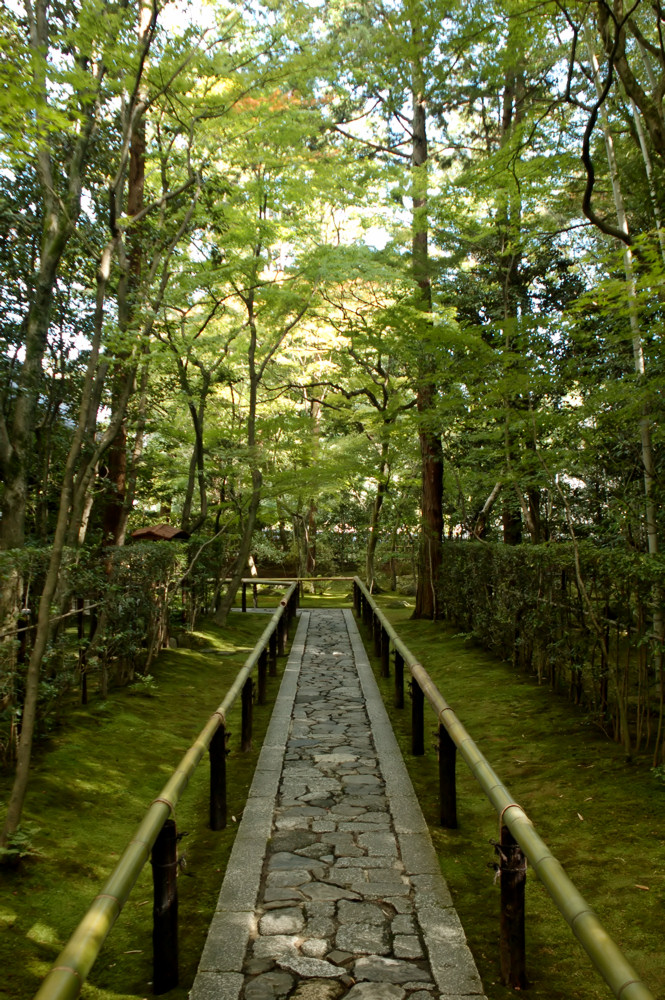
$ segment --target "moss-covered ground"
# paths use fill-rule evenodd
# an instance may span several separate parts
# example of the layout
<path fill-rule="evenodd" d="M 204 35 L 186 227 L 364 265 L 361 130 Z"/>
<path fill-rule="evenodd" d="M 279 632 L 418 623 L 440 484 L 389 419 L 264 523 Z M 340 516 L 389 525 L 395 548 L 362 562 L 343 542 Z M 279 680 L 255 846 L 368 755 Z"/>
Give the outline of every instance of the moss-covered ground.
<path fill-rule="evenodd" d="M 626 762 L 620 748 L 604 739 L 579 710 L 441 624 L 411 620 L 412 609 L 389 595 L 378 599 L 411 651 L 419 658 L 515 800 L 524 807 L 542 837 L 655 996 L 665 996 L 665 784 L 652 774 L 647 759 Z M 450 831 L 438 827 L 438 769 L 435 745 L 435 716 L 426 704 L 426 755 L 415 758 L 410 755 L 410 703 L 407 690 L 405 711 L 393 708 L 394 679 L 380 679 L 377 661 L 372 657 L 377 677 L 415 787 L 431 830 L 435 846 L 490 1000 L 504 1000 L 513 993 L 501 985 L 498 954 L 499 889 L 489 866 L 495 861 L 491 840 L 498 840 L 498 818 L 461 758 L 457 762 L 458 830 Z M 530 1000 L 593 1000 L 611 995 L 532 871 L 527 876 L 527 968 Z"/>
<path fill-rule="evenodd" d="M 153 666 L 155 692 L 113 691 L 108 700 L 73 709 L 66 723 L 37 750 L 24 819 L 41 829 L 32 836 L 36 854 L 15 871 L 0 873 L 0 999 L 28 1000 L 110 872 L 145 811 L 224 694 L 266 623 L 265 615 L 232 615 L 225 630 L 201 626 L 197 633 L 199 648 L 166 651 Z M 411 609 L 390 595 L 379 599 L 412 651 L 421 659 L 496 771 L 531 817 L 537 829 L 656 996 L 665 995 L 665 785 L 652 775 L 646 760 L 626 764 L 619 748 L 606 741 L 576 709 L 439 624 L 410 621 Z M 442 831 L 437 825 L 437 771 L 433 714 L 428 717 L 425 758 L 410 757 L 410 712 L 392 708 L 393 682 L 379 679 L 394 725 L 490 1000 L 505 1000 L 512 993 L 500 985 L 498 957 L 498 892 L 490 867 L 498 831 L 496 816 L 461 761 L 458 765 L 458 831 Z M 184 864 L 179 881 L 181 985 L 168 997 L 183 1000 L 192 981 L 280 678 L 269 681 L 268 706 L 255 709 L 254 751 L 239 753 L 239 708 L 230 720 L 229 829 L 217 834 L 207 830 L 208 766 L 202 761 L 179 806 L 177 818 Z M 593 1000 L 610 995 L 532 872 L 527 885 L 527 956 L 531 1000 Z M 147 865 L 82 991 L 88 1000 L 134 1000 L 151 997 L 151 874 Z M 303 607 L 348 606 L 349 586 L 338 584 L 302 598 Z M 274 607 L 281 594 L 262 594 L 259 605 Z M 5 797 L 11 777 L 0 778 L 0 790 Z"/>
<path fill-rule="evenodd" d="M 105 703 L 93 695 L 88 706 L 71 709 L 64 725 L 37 748 L 24 817 L 25 824 L 40 828 L 32 837 L 35 854 L 14 871 L 0 870 L 0 997 L 7 1000 L 29 1000 L 119 858 L 145 812 L 224 695 L 266 625 L 267 616 L 231 614 L 224 630 L 203 624 L 194 635 L 198 648 L 165 651 L 151 667 L 155 689 L 138 694 L 127 688 L 113 690 Z M 194 976 L 285 661 L 278 660 L 278 678 L 269 678 L 267 706 L 254 706 L 254 748 L 249 754 L 239 752 L 240 722 L 239 701 L 229 719 L 231 753 L 228 759 L 229 823 L 226 831 L 214 833 L 208 829 L 208 761 L 203 758 L 177 809 L 177 828 L 181 832 L 179 893 L 181 986 L 168 995 L 175 1000 L 184 1000 Z M 131 1000 L 151 996 L 152 964 L 152 890 L 150 865 L 146 865 L 81 994 L 91 1000 Z M 0 789 L 5 802 L 11 776 L 2 775 Z"/>

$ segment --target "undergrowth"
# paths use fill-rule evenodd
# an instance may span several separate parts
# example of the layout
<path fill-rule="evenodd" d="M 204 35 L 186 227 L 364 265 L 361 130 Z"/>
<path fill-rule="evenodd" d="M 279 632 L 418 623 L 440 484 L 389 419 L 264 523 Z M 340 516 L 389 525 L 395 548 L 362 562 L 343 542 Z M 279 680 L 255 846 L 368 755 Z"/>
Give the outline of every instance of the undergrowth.
<path fill-rule="evenodd" d="M 606 740 L 581 711 L 440 623 L 410 620 L 412 608 L 399 608 L 389 596 L 378 599 L 404 641 L 424 666 L 517 802 L 524 807 L 541 836 L 655 996 L 665 996 L 662 929 L 665 898 L 665 786 L 651 773 L 647 759 L 626 763 L 620 747 Z M 426 704 L 426 754 L 415 759 L 410 753 L 410 703 L 407 692 L 405 711 L 393 708 L 394 678 L 380 678 L 377 659 L 371 655 L 378 681 L 463 926 L 478 965 L 489 1000 L 506 1000 L 515 994 L 501 985 L 499 962 L 499 890 L 490 867 L 495 853 L 489 841 L 499 839 L 498 818 L 459 755 L 457 769 L 459 829 L 451 831 L 438 827 L 438 771 L 434 714 Z M 527 875 L 527 969 L 530 1000 L 600 1000 L 612 995 L 532 871 Z"/>

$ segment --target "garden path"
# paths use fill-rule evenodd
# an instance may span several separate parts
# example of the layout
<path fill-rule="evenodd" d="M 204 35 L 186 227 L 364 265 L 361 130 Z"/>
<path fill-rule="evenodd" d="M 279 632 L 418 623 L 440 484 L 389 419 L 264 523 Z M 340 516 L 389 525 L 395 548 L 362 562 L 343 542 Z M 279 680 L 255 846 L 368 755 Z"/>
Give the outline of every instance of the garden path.
<path fill-rule="evenodd" d="M 190 1000 L 269 1000 L 288 997 L 294 1000 L 482 1000 L 483 988 L 433 849 L 429 833 L 398 748 L 352 614 L 346 610 L 303 611 L 227 870 Z"/>

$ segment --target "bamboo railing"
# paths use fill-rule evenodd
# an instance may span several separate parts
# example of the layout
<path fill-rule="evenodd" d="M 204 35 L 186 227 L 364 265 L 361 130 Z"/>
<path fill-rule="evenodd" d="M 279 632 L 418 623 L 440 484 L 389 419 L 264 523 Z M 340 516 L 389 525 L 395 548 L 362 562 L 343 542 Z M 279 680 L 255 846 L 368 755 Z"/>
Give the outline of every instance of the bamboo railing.
<path fill-rule="evenodd" d="M 395 702 L 398 707 L 404 707 L 403 690 L 400 703 L 400 676 L 406 663 L 413 679 L 412 714 L 413 718 L 412 749 L 416 755 L 424 752 L 422 711 L 426 699 L 438 719 L 440 734 L 441 821 L 444 826 L 456 827 L 454 777 L 455 750 L 459 750 L 480 786 L 500 817 L 500 824 L 511 836 L 501 846 L 506 855 L 512 853 L 510 840 L 519 846 L 594 965 L 618 1000 L 656 1000 L 628 961 L 534 828 L 531 821 L 496 774 L 424 668 L 400 638 L 361 580 L 357 576 L 354 581 L 354 606 L 356 613 L 373 632 L 375 653 L 381 658 L 382 674 L 388 677 L 390 643 L 394 649 L 396 682 Z M 513 968 L 504 979 L 511 979 L 515 970 L 519 980 L 521 970 Z M 505 928 L 509 937 L 517 929 Z M 514 956 L 505 961 L 515 963 Z M 520 986 L 518 981 L 509 985 Z"/>

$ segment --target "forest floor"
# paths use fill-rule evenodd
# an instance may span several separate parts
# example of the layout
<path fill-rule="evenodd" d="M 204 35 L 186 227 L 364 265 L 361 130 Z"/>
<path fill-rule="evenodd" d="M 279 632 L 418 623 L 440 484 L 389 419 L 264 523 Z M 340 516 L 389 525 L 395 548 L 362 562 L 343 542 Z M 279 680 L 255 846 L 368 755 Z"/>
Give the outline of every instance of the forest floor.
<path fill-rule="evenodd" d="M 17 870 L 0 872 L 0 999 L 29 1000 L 119 857 L 147 808 L 222 697 L 267 622 L 264 615 L 231 615 L 224 631 L 207 624 L 197 627 L 200 648 L 165 651 L 151 669 L 155 689 L 115 689 L 105 703 L 93 696 L 87 707 L 73 707 L 64 724 L 38 746 L 24 820 L 38 828 L 32 835 L 34 852 Z M 619 747 L 605 740 L 578 709 L 441 625 L 411 621 L 407 601 L 388 594 L 379 600 L 411 650 L 418 655 L 498 774 L 530 816 L 536 828 L 655 995 L 665 995 L 662 930 L 665 895 L 665 784 L 652 774 L 646 760 L 626 764 Z M 392 682 L 378 678 L 437 850 L 490 1000 L 506 1000 L 513 993 L 500 986 L 498 964 L 498 888 L 493 881 L 491 840 L 497 839 L 497 818 L 462 762 L 458 766 L 458 831 L 437 828 L 435 722 L 426 723 L 426 757 L 409 757 L 409 712 L 392 709 Z M 202 761 L 177 811 L 183 861 L 179 885 L 181 986 L 167 995 L 174 1000 L 184 1000 L 192 982 L 285 660 L 281 659 L 277 679 L 270 679 L 267 706 L 254 708 L 254 748 L 248 755 L 239 753 L 239 706 L 230 720 L 229 829 L 217 834 L 207 829 L 207 765 Z M 527 884 L 527 966 L 532 1000 L 594 1000 L 610 996 L 541 886 L 530 872 Z M 87 1000 L 138 1000 L 151 997 L 151 872 L 147 864 L 81 993 Z M 302 605 L 335 606 L 350 602 L 347 591 L 304 596 Z M 11 775 L 1 775 L 0 794 L 5 799 Z M 277 598 L 261 595 L 260 606 L 274 606 Z"/>

